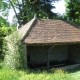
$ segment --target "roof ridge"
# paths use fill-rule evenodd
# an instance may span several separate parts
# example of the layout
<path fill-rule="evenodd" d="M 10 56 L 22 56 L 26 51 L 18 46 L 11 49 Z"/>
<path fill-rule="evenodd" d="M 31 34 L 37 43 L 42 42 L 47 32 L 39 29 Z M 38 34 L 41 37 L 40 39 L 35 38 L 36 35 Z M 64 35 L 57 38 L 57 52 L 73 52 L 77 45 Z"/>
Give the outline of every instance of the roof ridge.
<path fill-rule="evenodd" d="M 29 31 L 31 28 L 31 27 L 36 20 L 36 18 L 34 18 L 31 20 L 19 29 L 18 32 L 20 35 L 22 40 L 24 38 L 25 36 L 26 35 L 27 35 Z"/>

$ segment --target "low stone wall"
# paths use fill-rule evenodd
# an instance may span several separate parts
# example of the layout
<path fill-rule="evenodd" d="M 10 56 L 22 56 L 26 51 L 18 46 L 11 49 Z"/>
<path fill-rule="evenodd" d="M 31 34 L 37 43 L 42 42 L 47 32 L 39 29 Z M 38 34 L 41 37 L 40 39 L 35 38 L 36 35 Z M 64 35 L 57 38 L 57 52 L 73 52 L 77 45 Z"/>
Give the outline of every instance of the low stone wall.
<path fill-rule="evenodd" d="M 29 61 L 30 64 L 32 65 L 45 64 L 47 61 L 47 53 L 49 49 L 46 48 L 46 46 L 27 46 L 27 53 L 30 58 Z M 58 62 L 63 61 L 64 61 L 68 59 L 68 46 L 66 45 L 57 45 L 52 48 L 54 49 L 52 49 L 50 54 L 49 55 L 49 60 L 52 61 L 60 61 Z M 51 47 L 50 45 L 49 48 Z"/>

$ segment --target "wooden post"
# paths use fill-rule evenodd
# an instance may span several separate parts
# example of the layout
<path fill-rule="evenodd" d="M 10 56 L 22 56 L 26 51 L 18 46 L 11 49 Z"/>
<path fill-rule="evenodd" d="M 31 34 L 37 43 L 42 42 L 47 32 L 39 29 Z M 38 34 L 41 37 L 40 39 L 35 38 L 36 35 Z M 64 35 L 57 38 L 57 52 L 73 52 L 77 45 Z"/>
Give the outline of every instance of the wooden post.
<path fill-rule="evenodd" d="M 47 70 L 49 70 L 49 61 L 50 63 L 49 58 L 49 51 L 47 51 Z"/>
<path fill-rule="evenodd" d="M 49 69 L 49 65 L 50 61 L 49 57 L 50 58 L 49 56 L 51 52 L 51 51 L 55 45 L 51 46 L 50 49 L 47 45 L 47 51 L 48 49 L 47 54 L 47 72 Z"/>

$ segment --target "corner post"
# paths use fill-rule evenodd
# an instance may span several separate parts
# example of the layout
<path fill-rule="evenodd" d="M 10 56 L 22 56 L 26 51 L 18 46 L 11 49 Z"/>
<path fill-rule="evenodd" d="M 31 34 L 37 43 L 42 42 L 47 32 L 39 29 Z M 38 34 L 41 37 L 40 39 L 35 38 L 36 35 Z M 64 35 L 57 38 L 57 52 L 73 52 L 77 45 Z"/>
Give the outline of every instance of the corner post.
<path fill-rule="evenodd" d="M 25 44 L 24 46 L 24 67 L 27 68 L 27 50 L 25 49 L 27 49 Z"/>

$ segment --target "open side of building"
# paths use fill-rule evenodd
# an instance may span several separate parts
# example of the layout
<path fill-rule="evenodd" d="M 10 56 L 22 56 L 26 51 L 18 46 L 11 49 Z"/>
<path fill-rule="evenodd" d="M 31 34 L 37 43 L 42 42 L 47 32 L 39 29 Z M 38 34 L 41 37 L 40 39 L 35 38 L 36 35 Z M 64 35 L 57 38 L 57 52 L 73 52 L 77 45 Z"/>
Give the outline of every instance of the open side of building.
<path fill-rule="evenodd" d="M 41 66 L 46 67 L 48 60 L 49 62 L 49 66 L 54 66 L 55 67 L 59 65 L 60 66 L 68 65 L 73 64 L 80 63 L 80 44 L 69 44 L 67 45 L 61 44 L 57 45 L 53 46 L 55 45 L 42 45 L 44 46 L 40 45 L 35 45 L 37 46 L 33 45 L 27 46 L 27 56 L 29 64 L 29 66 L 33 68 L 36 67 L 40 67 Z M 50 50 L 50 52 L 48 51 Z M 49 55 L 48 53 L 49 52 Z"/>

